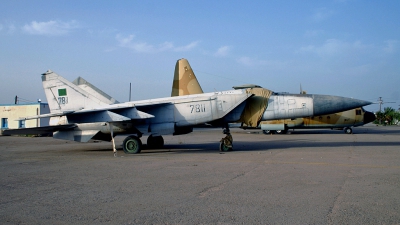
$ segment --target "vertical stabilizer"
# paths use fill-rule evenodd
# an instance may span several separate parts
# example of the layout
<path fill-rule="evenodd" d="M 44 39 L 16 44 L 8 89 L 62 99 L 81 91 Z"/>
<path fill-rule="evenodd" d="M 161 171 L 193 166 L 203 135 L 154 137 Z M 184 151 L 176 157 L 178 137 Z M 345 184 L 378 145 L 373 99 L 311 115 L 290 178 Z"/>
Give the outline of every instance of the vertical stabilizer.
<path fill-rule="evenodd" d="M 49 69 L 46 73 L 42 74 L 42 82 L 43 86 L 50 109 L 51 113 L 61 113 L 69 111 L 74 111 L 84 109 L 91 109 L 103 105 L 108 105 L 86 91 L 50 70 Z"/>
<path fill-rule="evenodd" d="M 76 85 L 82 89 L 86 91 L 103 102 L 109 104 L 114 104 L 119 103 L 118 101 L 95 86 L 83 78 L 81 77 L 77 77 L 72 83 Z"/>
<path fill-rule="evenodd" d="M 173 84 L 172 89 L 171 96 L 181 96 L 186 95 L 199 94 L 203 93 L 203 91 L 193 71 L 188 62 L 189 61 L 185 59 L 181 59 L 177 61 L 175 68 Z"/>

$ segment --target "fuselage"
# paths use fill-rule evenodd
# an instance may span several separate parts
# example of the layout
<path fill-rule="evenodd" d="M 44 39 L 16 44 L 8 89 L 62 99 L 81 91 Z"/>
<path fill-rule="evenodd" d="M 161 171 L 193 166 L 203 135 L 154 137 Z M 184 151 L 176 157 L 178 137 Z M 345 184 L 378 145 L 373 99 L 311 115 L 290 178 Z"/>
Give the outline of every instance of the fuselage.
<path fill-rule="evenodd" d="M 98 107 L 95 110 L 100 112 L 109 111 L 115 114 L 128 117 L 134 119 L 110 122 L 104 121 L 96 121 L 96 118 L 102 119 L 104 118 L 93 113 L 93 109 L 83 109 L 71 115 L 66 115 L 67 119 L 58 119 L 59 123 L 76 123 L 77 126 L 72 130 L 55 132 L 53 136 L 56 138 L 85 142 L 91 139 L 109 140 L 111 138 L 110 134 L 112 129 L 114 135 L 119 134 L 130 134 L 134 133 L 138 134 L 161 135 L 172 134 L 177 135 L 191 132 L 193 126 L 216 120 L 222 120 L 227 123 L 239 120 L 245 104 L 245 100 L 252 95 L 243 90 L 234 90 L 230 91 L 208 93 L 186 96 L 171 97 L 137 101 L 115 104 Z M 148 118 L 135 118 L 140 116 L 129 111 L 134 109 L 149 116 Z M 52 122 L 56 126 L 57 119 L 53 119 Z"/>
<path fill-rule="evenodd" d="M 261 121 L 264 121 L 280 119 L 292 119 L 304 117 L 317 116 L 341 112 L 359 107 L 370 104 L 370 102 L 365 101 L 356 99 L 336 96 L 327 95 L 307 94 L 297 94 L 273 93 L 268 100 L 268 106 L 263 115 Z"/>

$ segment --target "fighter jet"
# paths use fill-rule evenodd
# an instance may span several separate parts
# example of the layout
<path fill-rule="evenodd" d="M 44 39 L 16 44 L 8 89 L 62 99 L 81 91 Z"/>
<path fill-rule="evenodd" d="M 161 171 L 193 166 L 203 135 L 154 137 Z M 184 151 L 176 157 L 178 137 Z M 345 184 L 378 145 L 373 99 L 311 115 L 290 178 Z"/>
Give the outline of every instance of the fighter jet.
<path fill-rule="evenodd" d="M 49 114 L 20 118 L 20 120 L 25 120 L 52 117 L 66 117 L 64 122 L 58 121 L 60 125 L 44 127 L 7 130 L 2 135 L 27 134 L 35 134 L 47 132 L 53 132 L 53 138 L 85 142 L 91 139 L 113 141 L 113 151 L 116 152 L 114 137 L 118 134 L 130 134 L 123 142 L 123 149 L 125 153 L 139 153 L 143 147 L 140 138 L 145 134 L 149 135 L 147 145 L 151 147 L 162 147 L 164 143 L 162 135 L 171 134 L 175 135 L 191 133 L 194 125 L 215 121 L 226 123 L 238 120 L 244 108 L 246 99 L 253 95 L 243 90 L 235 90 L 186 96 L 171 97 L 112 104 L 113 100 L 106 101 L 102 97 L 97 95 L 99 91 L 90 86 L 87 90 L 79 85 L 70 82 L 49 69 L 46 73 L 42 74 L 42 82 L 50 110 Z"/>
<path fill-rule="evenodd" d="M 266 126 L 270 126 L 277 130 L 284 130 L 284 125 L 280 124 L 271 124 L 263 125 L 263 121 L 267 121 L 281 119 L 292 119 L 306 117 L 315 117 L 344 111 L 371 104 L 371 102 L 350 98 L 326 95 L 306 94 L 295 94 L 277 93 L 261 87 L 257 85 L 243 85 L 232 87 L 236 90 L 246 90 L 246 92 L 254 95 L 246 101 L 245 108 L 241 116 L 240 120 L 236 121 L 242 124 L 242 128 L 257 128 Z M 192 69 L 186 59 L 181 59 L 177 61 L 172 90 L 172 96 L 182 95 L 199 94 L 203 92 Z"/>

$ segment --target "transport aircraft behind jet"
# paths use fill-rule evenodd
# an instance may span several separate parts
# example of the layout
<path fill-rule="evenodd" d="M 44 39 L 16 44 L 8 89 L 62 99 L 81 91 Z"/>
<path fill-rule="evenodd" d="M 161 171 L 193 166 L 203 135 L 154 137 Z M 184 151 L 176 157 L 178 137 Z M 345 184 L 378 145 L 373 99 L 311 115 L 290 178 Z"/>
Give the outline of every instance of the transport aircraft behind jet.
<path fill-rule="evenodd" d="M 321 129 L 325 128 L 336 129 L 343 129 L 346 134 L 352 134 L 352 127 L 363 126 L 363 125 L 374 121 L 376 118 L 374 114 L 365 110 L 361 107 L 356 108 L 342 112 L 331 114 L 311 117 L 307 117 L 291 119 L 279 120 L 265 121 L 261 121 L 260 126 L 264 134 L 269 134 L 273 133 L 282 134 L 286 134 L 289 129 Z"/>
<path fill-rule="evenodd" d="M 307 128 L 341 128 L 345 127 L 345 133 L 352 133 L 351 126 L 359 126 L 373 121 L 375 117 L 373 113 L 367 112 L 354 102 L 359 100 L 333 96 L 315 95 L 299 94 L 276 93 L 260 87 L 256 85 L 244 85 L 242 86 L 234 87 L 234 89 L 250 89 L 254 90 L 255 95 L 247 100 L 245 111 L 242 115 L 240 122 L 242 123 L 242 128 L 247 129 L 261 128 L 265 133 L 269 133 L 271 130 L 285 132 L 289 128 L 296 128 L 300 127 Z M 176 65 L 172 91 L 171 96 L 197 94 L 202 93 L 202 90 L 192 69 L 186 59 L 180 59 Z M 313 110 L 314 116 L 302 117 L 297 117 L 304 112 L 309 112 Z M 324 114 L 320 111 L 326 111 L 327 107 L 331 108 L 334 113 L 328 114 Z M 329 101 L 333 100 L 336 104 L 330 105 L 324 104 L 324 100 Z M 314 102 L 313 107 L 309 108 L 310 102 Z M 370 102 L 362 102 L 366 105 L 371 104 Z M 287 119 L 282 119 L 276 120 L 281 117 L 287 117 Z M 344 108 L 350 109 L 347 111 L 343 111 Z M 265 108 L 264 110 L 259 110 Z"/>

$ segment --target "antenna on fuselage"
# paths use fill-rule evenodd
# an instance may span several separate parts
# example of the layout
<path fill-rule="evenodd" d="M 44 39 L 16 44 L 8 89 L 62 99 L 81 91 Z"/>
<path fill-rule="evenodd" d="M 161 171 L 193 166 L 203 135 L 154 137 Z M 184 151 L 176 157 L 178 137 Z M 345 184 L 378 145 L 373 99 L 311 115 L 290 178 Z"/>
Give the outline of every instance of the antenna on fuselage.
<path fill-rule="evenodd" d="M 131 100 L 131 82 L 130 82 L 129 95 L 129 103 Z"/>

